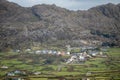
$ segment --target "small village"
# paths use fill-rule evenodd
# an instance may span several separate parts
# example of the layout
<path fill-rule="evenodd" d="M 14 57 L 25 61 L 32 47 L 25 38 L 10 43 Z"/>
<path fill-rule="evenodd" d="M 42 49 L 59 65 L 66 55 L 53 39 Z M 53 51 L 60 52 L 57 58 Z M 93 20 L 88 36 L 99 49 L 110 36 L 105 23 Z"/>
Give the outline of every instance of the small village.
<path fill-rule="evenodd" d="M 35 50 L 29 49 L 25 49 L 25 54 L 30 54 L 41 55 L 39 54 L 45 55 L 43 54 L 47 55 L 51 55 L 62 56 L 69 56 L 67 60 L 65 60 L 64 64 L 68 65 L 71 64 L 84 64 L 87 60 L 97 58 L 107 58 L 107 54 L 104 53 L 107 51 L 107 48 L 102 48 L 98 49 L 97 47 L 86 46 L 82 47 L 70 47 L 69 45 L 65 47 L 67 47 L 67 50 L 65 51 L 61 51 L 49 49 Z M 31 75 L 39 75 L 43 74 L 42 72 L 38 71 L 33 72 L 25 70 L 16 69 L 16 70 L 8 72 L 7 74 L 6 72 L 6 76 L 4 80 L 30 80 L 26 78 L 28 77 L 26 76 Z M 9 69 L 9 67 L 4 65 L 2 67 L 1 65 L 1 69 Z M 16 54 L 21 54 L 21 50 L 15 50 Z M 76 48 L 76 52 L 75 50 Z M 47 73 L 46 75 L 48 75 Z"/>
<path fill-rule="evenodd" d="M 96 47 L 87 46 L 81 47 L 70 47 L 70 45 L 65 46 L 67 47 L 67 50 L 65 51 L 52 50 L 51 48 L 51 50 L 47 49 L 39 50 L 34 50 L 34 51 L 30 49 L 26 49 L 25 52 L 29 54 L 35 54 L 39 55 L 42 54 L 55 55 L 59 55 L 64 56 L 68 55 L 69 57 L 69 58 L 66 62 L 66 64 L 78 63 L 78 64 L 82 62 L 84 62 L 90 58 L 101 57 L 102 58 L 106 58 L 107 56 L 108 55 L 104 53 L 107 51 L 107 48 L 99 48 L 99 49 Z M 20 53 L 20 50 L 16 50 L 16 52 Z M 75 51 L 76 50 L 78 51 Z"/>

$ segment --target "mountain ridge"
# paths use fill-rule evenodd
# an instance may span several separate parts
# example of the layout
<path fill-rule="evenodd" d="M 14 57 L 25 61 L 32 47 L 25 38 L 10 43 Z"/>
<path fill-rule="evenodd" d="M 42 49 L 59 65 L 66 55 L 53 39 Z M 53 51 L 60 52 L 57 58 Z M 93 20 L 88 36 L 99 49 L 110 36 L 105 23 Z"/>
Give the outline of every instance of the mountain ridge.
<path fill-rule="evenodd" d="M 59 46 L 64 46 L 68 44 L 75 46 L 88 45 L 97 45 L 92 43 L 95 42 L 93 41 L 100 42 L 99 45 L 112 46 L 120 46 L 120 20 L 120 4 L 115 5 L 110 3 L 108 4 L 95 7 L 89 9 L 84 11 L 72 11 L 62 8 L 58 7 L 55 5 L 44 5 L 46 4 L 40 5 L 36 5 L 28 8 L 22 7 L 14 3 L 6 1 L 0 3 L 0 27 L 1 25 L 0 34 L 0 39 L 1 37 L 0 44 L 0 50 L 3 50 L 8 47 L 13 48 L 20 48 L 24 46 L 27 47 L 30 45 L 35 45 L 32 43 L 36 42 L 42 44 L 49 44 Z M 80 41 L 83 40 L 88 42 L 88 44 L 84 44 Z"/>

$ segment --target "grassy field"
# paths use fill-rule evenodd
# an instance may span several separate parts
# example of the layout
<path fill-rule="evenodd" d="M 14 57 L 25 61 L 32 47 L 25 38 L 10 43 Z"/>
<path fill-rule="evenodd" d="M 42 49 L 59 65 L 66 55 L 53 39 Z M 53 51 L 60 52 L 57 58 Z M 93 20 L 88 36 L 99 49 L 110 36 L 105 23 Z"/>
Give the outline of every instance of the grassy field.
<path fill-rule="evenodd" d="M 109 48 L 107 54 L 114 57 L 120 57 L 120 48 Z"/>
<path fill-rule="evenodd" d="M 31 63 L 32 60 L 31 59 L 27 59 L 23 60 L 17 58 L 17 56 L 20 54 L 16 53 L 9 52 L 5 53 L 0 53 L 0 67 L 4 65 L 9 67 L 8 69 L 4 69 L 0 68 L 0 77 L 3 77 L 7 72 L 12 71 L 18 69 L 22 70 L 26 70 L 30 72 L 38 72 L 36 71 L 42 72 L 42 74 L 37 76 L 29 76 L 30 78 L 30 80 L 58 80 L 58 78 L 63 78 L 70 79 L 70 78 L 74 80 L 81 79 L 86 76 L 87 73 L 90 72 L 92 73 L 88 76 L 87 77 L 89 77 L 89 79 L 93 80 L 93 78 L 96 78 L 96 80 L 108 80 L 112 79 L 115 80 L 119 80 L 120 78 L 120 48 L 109 48 L 107 52 L 104 52 L 109 56 L 106 58 L 101 58 L 95 57 L 97 58 L 92 58 L 87 61 L 83 64 L 65 64 L 63 63 L 55 65 L 43 65 L 36 63 Z M 59 66 L 61 69 L 58 71 Z M 26 59 L 27 57 L 27 56 L 25 57 Z M 24 56 L 22 57 L 24 58 Z"/>

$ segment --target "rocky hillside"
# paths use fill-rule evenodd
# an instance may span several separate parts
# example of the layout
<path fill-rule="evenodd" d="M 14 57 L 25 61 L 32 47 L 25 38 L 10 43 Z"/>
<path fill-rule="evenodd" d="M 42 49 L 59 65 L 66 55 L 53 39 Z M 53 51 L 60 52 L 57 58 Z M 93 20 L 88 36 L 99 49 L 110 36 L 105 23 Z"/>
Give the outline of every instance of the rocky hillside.
<path fill-rule="evenodd" d="M 3 50 L 7 48 L 17 48 L 33 46 L 37 43 L 38 44 L 45 44 L 59 46 L 63 46 L 69 44 L 74 46 L 87 45 L 95 45 L 114 46 L 120 46 L 120 4 L 115 5 L 110 3 L 105 5 L 98 6 L 90 9 L 86 11 L 72 11 L 62 8 L 58 7 L 55 5 L 46 5 L 44 4 L 40 5 L 36 5 L 32 7 L 27 7 L 29 8 L 22 7 L 14 3 L 6 1 L 7 0 L 0 0 L 0 50 Z"/>

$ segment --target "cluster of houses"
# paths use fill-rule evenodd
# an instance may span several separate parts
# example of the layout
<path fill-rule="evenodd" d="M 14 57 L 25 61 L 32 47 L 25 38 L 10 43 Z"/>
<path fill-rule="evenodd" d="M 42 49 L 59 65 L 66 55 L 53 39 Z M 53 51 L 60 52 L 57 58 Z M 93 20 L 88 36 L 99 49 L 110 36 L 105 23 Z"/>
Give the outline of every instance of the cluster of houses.
<path fill-rule="evenodd" d="M 46 54 L 59 55 L 63 55 L 63 56 L 67 54 L 65 53 L 67 52 L 63 51 L 51 50 L 37 50 L 33 53 L 38 54 Z"/>
<path fill-rule="evenodd" d="M 14 71 L 8 72 L 6 75 L 5 79 L 3 80 L 28 80 L 27 75 L 27 71 L 21 70 L 16 70 Z"/>
<path fill-rule="evenodd" d="M 26 76 L 27 74 L 27 72 L 22 70 L 17 70 L 9 72 L 5 75 L 10 76 Z"/>
<path fill-rule="evenodd" d="M 105 48 L 101 48 L 101 50 L 96 47 L 88 46 L 74 47 L 70 47 L 69 45 L 65 46 L 67 47 L 67 51 L 61 51 L 49 49 L 38 50 L 26 49 L 25 52 L 27 53 L 36 54 L 40 55 L 38 54 L 47 54 L 56 55 L 60 55 L 64 56 L 65 55 L 69 55 L 70 57 L 67 61 L 66 63 L 68 64 L 71 63 L 79 63 L 84 62 L 90 58 L 97 57 L 106 57 L 108 56 L 103 53 L 107 50 Z M 71 52 L 72 49 L 80 49 L 80 52 L 74 53 L 76 52 Z M 16 50 L 19 52 L 20 52 L 20 50 Z"/>
<path fill-rule="evenodd" d="M 95 47 L 82 47 L 80 52 L 76 53 L 69 54 L 72 56 L 67 60 L 66 64 L 67 62 L 67 64 L 76 63 L 82 63 L 91 58 L 100 57 L 104 58 L 108 56 L 105 54 L 104 53 L 104 52 L 105 50 L 106 52 L 105 48 L 103 52 L 102 50 L 99 50 Z"/>
<path fill-rule="evenodd" d="M 26 53 L 35 54 L 47 54 L 56 55 L 60 55 L 64 56 L 65 55 L 69 55 L 70 53 L 71 52 L 61 51 L 49 49 L 38 50 L 26 49 L 25 51 Z M 15 51 L 19 53 L 20 51 L 21 50 L 17 50 Z"/>
<path fill-rule="evenodd" d="M 35 76 L 43 74 L 40 72 L 29 72 L 25 70 L 13 70 L 15 71 L 11 71 L 7 73 L 6 74 L 6 78 L 5 76 L 4 80 L 31 80 L 27 77 L 30 75 L 37 75 Z"/>
<path fill-rule="evenodd" d="M 75 53 L 77 54 L 72 54 L 70 58 L 68 59 L 66 63 L 68 64 L 71 63 L 78 63 L 86 61 L 86 59 L 87 55 L 80 53 Z"/>

